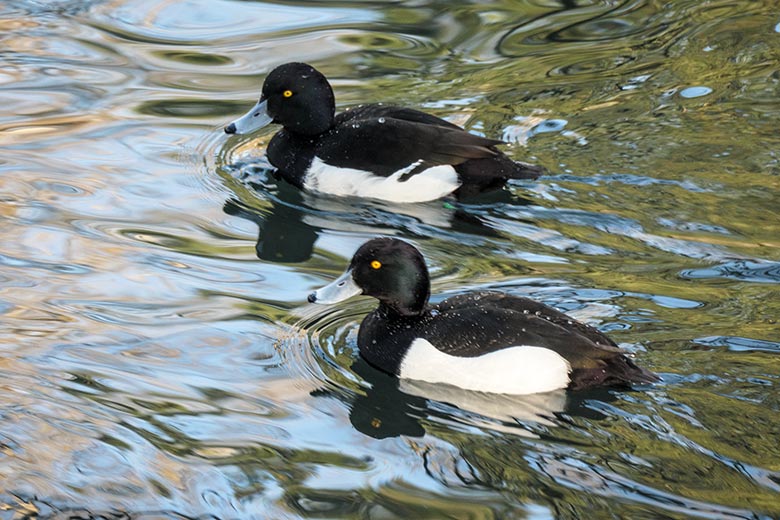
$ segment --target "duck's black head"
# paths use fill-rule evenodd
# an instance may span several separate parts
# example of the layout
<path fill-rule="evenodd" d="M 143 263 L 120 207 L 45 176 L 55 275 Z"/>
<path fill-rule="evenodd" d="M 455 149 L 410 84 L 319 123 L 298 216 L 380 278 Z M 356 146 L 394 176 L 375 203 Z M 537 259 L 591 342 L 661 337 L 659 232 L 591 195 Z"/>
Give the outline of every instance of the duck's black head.
<path fill-rule="evenodd" d="M 259 102 L 246 114 L 225 127 L 225 132 L 231 134 L 245 134 L 256 130 L 270 123 L 280 124 L 289 131 L 298 134 L 310 136 L 317 135 L 326 131 L 333 125 L 335 112 L 335 99 L 332 89 L 325 76 L 308 64 L 302 63 L 287 63 L 276 68 L 266 77 Z"/>
<path fill-rule="evenodd" d="M 408 316 L 421 314 L 425 310 L 430 293 L 430 281 L 428 272 L 423 256 L 415 247 L 398 239 L 388 238 L 377 238 L 364 243 L 354 255 L 346 272 L 337 280 L 313 293 L 308 297 L 311 303 L 334 303 L 358 294 L 368 295 L 377 298 L 382 304 L 398 314 Z"/>

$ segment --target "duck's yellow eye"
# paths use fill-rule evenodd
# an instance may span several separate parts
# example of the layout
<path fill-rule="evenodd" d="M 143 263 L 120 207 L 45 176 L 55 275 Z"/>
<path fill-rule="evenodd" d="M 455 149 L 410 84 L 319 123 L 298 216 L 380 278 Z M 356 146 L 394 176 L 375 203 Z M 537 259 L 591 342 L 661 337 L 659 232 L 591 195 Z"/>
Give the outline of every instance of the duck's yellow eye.
<path fill-rule="evenodd" d="M 286 98 L 290 98 L 293 94 L 294 93 L 290 90 L 286 90 L 283 92 L 283 96 Z"/>
<path fill-rule="evenodd" d="M 377 260 L 373 260 L 370 264 L 371 267 L 376 270 L 380 269 L 382 266 L 381 262 L 380 262 Z"/>

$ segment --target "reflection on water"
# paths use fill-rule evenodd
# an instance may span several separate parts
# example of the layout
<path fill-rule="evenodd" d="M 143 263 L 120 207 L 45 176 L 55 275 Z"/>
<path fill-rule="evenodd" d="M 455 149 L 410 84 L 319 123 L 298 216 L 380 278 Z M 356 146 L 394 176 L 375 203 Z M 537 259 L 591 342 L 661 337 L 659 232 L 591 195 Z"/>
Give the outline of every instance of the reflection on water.
<path fill-rule="evenodd" d="M 780 516 L 778 356 L 780 337 L 777 98 L 780 81 L 777 11 L 771 2 L 525 1 L 515 2 L 249 2 L 234 0 L 22 0 L 0 6 L 0 147 L 0 379 L 0 518 L 120 518 L 475 517 L 772 518 Z M 398 381 L 375 371 L 357 357 L 356 328 L 373 303 L 360 299 L 327 309 L 305 305 L 306 294 L 334 277 L 361 242 L 380 233 L 415 241 L 430 261 L 436 299 L 480 287 L 534 297 L 604 329 L 665 379 L 653 388 L 507 399 Z M 228 140 L 219 129 L 253 100 L 267 70 L 291 59 L 311 62 L 332 79 L 341 108 L 363 101 L 385 101 L 424 109 L 488 136 L 507 139 L 509 155 L 546 166 L 551 175 L 465 204 L 442 201 L 409 206 L 312 196 L 276 180 L 261 156 L 272 132 Z"/>

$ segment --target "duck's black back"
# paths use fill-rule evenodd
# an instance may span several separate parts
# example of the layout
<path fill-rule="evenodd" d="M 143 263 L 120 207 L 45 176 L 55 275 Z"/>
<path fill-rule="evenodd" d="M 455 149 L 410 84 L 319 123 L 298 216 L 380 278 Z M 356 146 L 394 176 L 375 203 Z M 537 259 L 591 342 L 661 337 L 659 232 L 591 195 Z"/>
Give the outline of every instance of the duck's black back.
<path fill-rule="evenodd" d="M 369 171 L 380 176 L 387 176 L 418 163 L 406 173 L 407 178 L 430 167 L 438 165 L 457 165 L 471 159 L 488 158 L 501 154 L 493 147 L 502 142 L 470 134 L 462 129 L 435 116 L 411 109 L 374 104 L 357 107 L 338 115 L 333 129 L 318 139 L 316 155 L 330 165 Z"/>

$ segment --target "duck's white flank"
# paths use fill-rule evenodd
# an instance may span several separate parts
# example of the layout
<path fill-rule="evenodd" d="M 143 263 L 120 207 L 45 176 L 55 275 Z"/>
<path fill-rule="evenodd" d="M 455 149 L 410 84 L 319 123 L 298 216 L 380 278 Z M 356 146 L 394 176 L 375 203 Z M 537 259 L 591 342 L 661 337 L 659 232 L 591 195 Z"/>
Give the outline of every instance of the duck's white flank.
<path fill-rule="evenodd" d="M 339 196 L 351 196 L 405 203 L 423 202 L 438 199 L 451 193 L 459 187 L 460 182 L 454 168 L 449 165 L 435 166 L 414 175 L 404 182 L 399 181 L 400 177 L 414 169 L 419 163 L 413 163 L 387 177 L 382 177 L 366 171 L 349 168 L 342 168 L 329 165 L 315 156 L 304 178 L 304 189 Z"/>
<path fill-rule="evenodd" d="M 445 383 L 470 390 L 494 393 L 522 395 L 551 391 L 567 387 L 569 383 L 570 364 L 561 356 L 550 349 L 522 345 L 507 348 L 476 357 L 458 357 L 441 352 L 425 339 L 418 338 L 411 345 L 401 364 L 399 377 L 436 383 Z"/>

